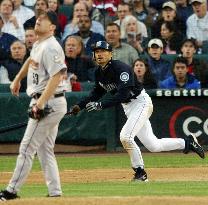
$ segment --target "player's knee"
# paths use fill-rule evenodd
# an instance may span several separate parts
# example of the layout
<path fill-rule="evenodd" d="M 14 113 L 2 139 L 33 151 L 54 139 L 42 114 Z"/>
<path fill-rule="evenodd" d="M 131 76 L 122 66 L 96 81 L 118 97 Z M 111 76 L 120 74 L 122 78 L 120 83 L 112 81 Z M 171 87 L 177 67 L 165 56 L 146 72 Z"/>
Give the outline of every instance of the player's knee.
<path fill-rule="evenodd" d="M 157 145 L 150 145 L 146 147 L 150 152 L 161 152 L 161 146 Z"/>
<path fill-rule="evenodd" d="M 124 137 L 124 135 L 120 135 L 120 140 L 124 148 L 127 148 L 132 144 L 130 136 L 125 135 Z"/>

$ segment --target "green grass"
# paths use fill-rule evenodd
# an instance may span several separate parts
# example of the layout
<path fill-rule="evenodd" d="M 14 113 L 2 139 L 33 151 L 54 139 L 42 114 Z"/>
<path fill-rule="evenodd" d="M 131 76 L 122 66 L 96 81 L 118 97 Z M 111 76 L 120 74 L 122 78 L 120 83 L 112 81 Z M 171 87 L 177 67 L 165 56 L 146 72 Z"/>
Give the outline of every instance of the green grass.
<path fill-rule="evenodd" d="M 188 181 L 184 182 L 178 181 L 173 181 L 169 182 L 165 181 L 151 181 L 147 183 L 120 182 L 114 181 L 112 182 L 82 183 L 63 183 L 62 185 L 64 196 L 75 196 L 73 197 L 82 196 L 138 196 L 149 195 L 160 196 L 164 195 L 177 196 L 208 196 L 208 181 Z M 119 169 L 126 168 L 130 169 L 130 162 L 127 154 L 119 155 L 99 155 L 94 154 L 86 156 L 72 155 L 67 156 L 57 155 L 57 158 L 60 170 L 95 169 Z M 170 154 L 171 153 L 161 154 L 148 154 L 144 153 L 144 159 L 146 168 L 152 168 L 157 167 L 161 168 L 166 167 L 208 167 L 208 159 L 206 158 L 203 160 L 193 154 L 185 155 L 176 153 Z M 21 197 L 38 197 L 47 195 L 47 190 L 45 184 L 25 184 L 22 188 L 20 193 Z M 13 171 L 16 161 L 16 156 L 0 156 L 0 178 L 2 171 Z M 40 166 L 38 160 L 35 158 L 33 169 L 33 171 L 40 171 Z M 4 188 L 6 184 L 0 184 L 0 189 Z"/>
<path fill-rule="evenodd" d="M 105 183 L 82 183 L 62 184 L 63 191 L 65 196 L 72 197 L 107 196 L 165 196 L 163 195 L 172 196 L 208 196 L 208 182 L 150 182 L 146 183 L 118 182 L 107 182 Z M 21 197 L 43 197 L 47 195 L 47 190 L 45 185 L 24 185 L 20 193 Z M 4 188 L 4 186 L 0 184 L 0 188 Z M 32 189 L 32 194 L 30 193 Z"/>
<path fill-rule="evenodd" d="M 77 155 L 74 157 L 66 156 L 62 156 L 58 155 L 57 158 L 60 170 L 64 170 L 69 169 L 73 170 L 82 169 L 90 169 L 109 168 L 113 169 L 122 168 L 130 168 L 130 163 L 129 158 L 127 154 L 121 155 L 111 155 L 109 156 L 92 154 L 94 155 L 84 157 L 80 157 Z M 160 167 L 158 168 L 167 167 L 198 167 L 196 166 L 204 167 L 208 167 L 208 157 L 203 160 L 197 156 L 193 154 L 186 155 L 175 153 L 173 154 L 165 154 L 161 155 L 155 154 L 149 155 L 151 154 L 144 154 L 144 159 L 146 168 L 151 168 Z M 13 171 L 16 161 L 16 156 L 0 156 L 0 171 Z M 36 157 L 33 166 L 33 171 L 40 170 L 40 166 L 38 161 Z"/>

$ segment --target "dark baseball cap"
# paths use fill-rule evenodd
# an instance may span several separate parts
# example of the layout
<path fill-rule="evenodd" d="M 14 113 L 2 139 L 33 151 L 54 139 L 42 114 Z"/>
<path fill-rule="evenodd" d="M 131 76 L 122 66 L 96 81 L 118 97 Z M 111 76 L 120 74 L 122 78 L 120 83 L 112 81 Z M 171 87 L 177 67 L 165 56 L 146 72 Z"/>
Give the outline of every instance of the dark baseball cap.
<path fill-rule="evenodd" d="M 39 15 L 43 15 L 47 16 L 47 17 L 52 24 L 56 26 L 58 25 L 58 18 L 57 14 L 53 11 L 43 11 L 39 13 Z"/>

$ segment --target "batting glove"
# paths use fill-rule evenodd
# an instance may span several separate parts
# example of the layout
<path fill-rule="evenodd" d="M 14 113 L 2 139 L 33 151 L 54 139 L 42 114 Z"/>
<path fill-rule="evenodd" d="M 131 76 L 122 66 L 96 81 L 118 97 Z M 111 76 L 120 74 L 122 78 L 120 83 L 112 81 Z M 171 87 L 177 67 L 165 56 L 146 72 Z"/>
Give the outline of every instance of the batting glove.
<path fill-rule="evenodd" d="M 101 102 L 88 102 L 90 103 L 86 104 L 86 108 L 88 112 L 95 111 L 103 110 L 102 109 L 102 107 Z"/>
<path fill-rule="evenodd" d="M 69 114 L 72 115 L 77 115 L 81 110 L 79 106 L 80 105 L 75 105 L 71 107 L 70 110 Z"/>

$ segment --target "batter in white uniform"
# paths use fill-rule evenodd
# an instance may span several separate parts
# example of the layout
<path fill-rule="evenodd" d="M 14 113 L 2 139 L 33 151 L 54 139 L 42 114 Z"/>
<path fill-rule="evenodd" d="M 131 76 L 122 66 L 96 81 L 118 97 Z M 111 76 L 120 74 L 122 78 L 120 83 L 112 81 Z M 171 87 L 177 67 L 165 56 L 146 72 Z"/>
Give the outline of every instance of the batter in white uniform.
<path fill-rule="evenodd" d="M 17 198 L 17 193 L 25 181 L 31 169 L 34 157 L 36 152 L 45 176 L 46 184 L 48 188 L 48 196 L 61 196 L 62 193 L 58 168 L 54 153 L 55 140 L 57 136 L 59 123 L 67 111 L 67 106 L 65 97 L 63 92 L 64 86 L 62 83 L 62 78 L 66 71 L 66 66 L 64 62 L 64 53 L 61 47 L 53 35 L 57 24 L 57 15 L 53 12 L 44 12 L 37 19 L 35 27 L 36 34 L 38 35 L 38 40 L 34 45 L 31 54 L 10 86 L 12 94 L 17 96 L 19 95 L 20 83 L 23 78 L 27 75 L 28 86 L 27 93 L 32 99 L 30 104 L 33 108 L 33 113 L 36 117 L 37 112 L 44 109 L 46 107 L 51 107 L 52 112 L 40 120 L 30 118 L 23 138 L 20 147 L 15 169 L 12 177 L 6 189 L 0 192 L 0 200 L 4 201 Z"/>
<path fill-rule="evenodd" d="M 120 61 L 112 60 L 112 48 L 106 41 L 98 41 L 94 49 L 94 58 L 99 67 L 95 72 L 95 85 L 90 95 L 71 108 L 72 114 L 77 114 L 82 109 L 86 108 L 88 112 L 97 111 L 117 105 L 121 103 L 127 118 L 127 120 L 120 133 L 120 139 L 123 146 L 130 156 L 131 165 L 135 172 L 133 180 L 142 181 L 148 181 L 147 175 L 144 169 L 144 164 L 141 152 L 139 147 L 134 140 L 136 135 L 138 138 L 147 149 L 152 152 L 157 152 L 175 150 L 184 150 L 184 154 L 194 150 L 201 158 L 205 158 L 203 148 L 198 143 L 195 137 L 191 134 L 183 139 L 181 138 L 164 138 L 158 139 L 154 134 L 149 119 L 153 111 L 153 107 L 151 99 L 144 89 L 141 83 L 137 81 L 135 75 L 132 71 L 132 68 L 126 64 Z M 108 93 L 112 94 L 103 99 L 102 97 Z"/>

